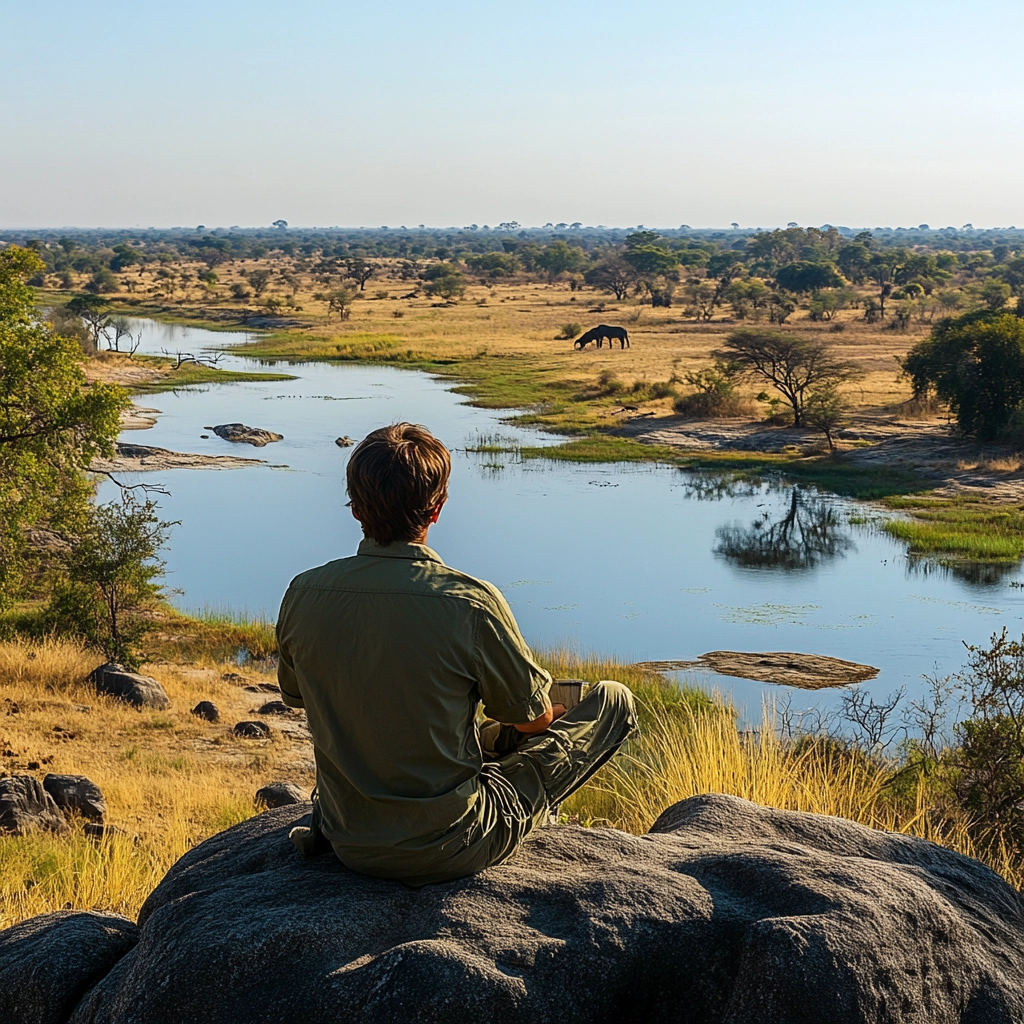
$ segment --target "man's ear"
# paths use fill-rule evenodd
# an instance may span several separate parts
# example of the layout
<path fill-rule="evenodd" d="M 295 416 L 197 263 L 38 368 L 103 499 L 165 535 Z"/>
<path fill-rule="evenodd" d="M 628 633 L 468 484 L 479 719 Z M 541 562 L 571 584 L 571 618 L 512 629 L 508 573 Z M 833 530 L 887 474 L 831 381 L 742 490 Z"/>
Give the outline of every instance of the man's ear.
<path fill-rule="evenodd" d="M 441 512 L 447 499 L 436 506 L 429 520 L 430 524 L 434 524 L 437 522 Z"/>

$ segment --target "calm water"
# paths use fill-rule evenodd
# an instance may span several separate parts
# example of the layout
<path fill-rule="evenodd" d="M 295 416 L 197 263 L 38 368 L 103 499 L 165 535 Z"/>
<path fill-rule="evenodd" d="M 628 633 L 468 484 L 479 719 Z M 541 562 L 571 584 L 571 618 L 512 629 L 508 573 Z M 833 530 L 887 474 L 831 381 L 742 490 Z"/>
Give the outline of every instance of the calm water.
<path fill-rule="evenodd" d="M 506 426 L 496 412 L 472 408 L 425 374 L 387 368 L 307 364 L 280 368 L 297 376 L 289 382 L 219 385 L 138 399 L 162 412 L 153 430 L 129 432 L 125 440 L 183 451 L 262 457 L 266 467 L 228 471 L 181 470 L 147 475 L 169 487 L 172 496 L 160 499 L 163 517 L 177 521 L 167 559 L 174 602 L 185 609 L 216 606 L 274 613 L 290 577 L 308 567 L 352 553 L 361 535 L 344 504 L 344 468 L 350 452 L 333 444 L 342 433 L 358 439 L 375 427 L 402 419 L 426 424 L 454 451 L 450 500 L 429 541 L 448 562 L 503 588 L 528 640 L 537 647 L 561 644 L 626 660 L 689 659 L 713 649 L 806 651 L 870 663 L 882 670 L 872 690 L 919 689 L 922 673 L 955 671 L 964 661 L 963 642 L 981 643 L 1005 624 L 1019 634 L 1024 610 L 1019 570 L 976 580 L 910 562 L 855 503 L 786 486 L 734 487 L 667 467 L 578 466 L 465 453 L 483 435 L 498 434 L 516 443 L 553 443 L 550 437 Z M 236 343 L 245 337 L 146 322 L 141 351 L 190 351 Z M 232 420 L 277 431 L 285 440 L 258 450 L 224 441 L 203 428 Z M 720 688 L 755 713 L 763 691 L 777 696 L 790 690 L 703 673 L 684 677 Z M 794 692 L 793 706 L 836 704 L 835 691 Z M 224 368 L 257 368 L 251 361 L 226 357 Z M 103 485 L 103 498 L 114 497 L 112 484 Z"/>

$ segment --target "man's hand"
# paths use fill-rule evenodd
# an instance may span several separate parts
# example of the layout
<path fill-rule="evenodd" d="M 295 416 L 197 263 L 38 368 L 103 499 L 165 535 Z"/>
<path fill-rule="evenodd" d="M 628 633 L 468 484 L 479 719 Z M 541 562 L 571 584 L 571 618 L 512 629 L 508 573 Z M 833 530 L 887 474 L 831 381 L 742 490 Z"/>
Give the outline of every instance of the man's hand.
<path fill-rule="evenodd" d="M 546 712 L 531 722 L 523 724 L 512 723 L 516 730 L 524 734 L 532 734 L 544 731 L 556 720 L 566 714 L 566 707 L 561 704 L 553 704 Z"/>

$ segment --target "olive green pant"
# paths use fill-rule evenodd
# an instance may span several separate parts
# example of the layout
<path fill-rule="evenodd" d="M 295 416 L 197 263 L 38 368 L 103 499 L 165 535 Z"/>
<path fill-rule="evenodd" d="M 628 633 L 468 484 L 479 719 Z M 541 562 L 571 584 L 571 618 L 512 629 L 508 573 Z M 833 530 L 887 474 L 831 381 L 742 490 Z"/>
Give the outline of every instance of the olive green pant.
<path fill-rule="evenodd" d="M 470 875 L 510 858 L 531 831 L 548 820 L 550 809 L 583 785 L 613 755 L 636 727 L 632 693 L 623 684 L 608 681 L 594 684 L 584 699 L 545 731 L 531 735 L 497 723 L 486 722 L 480 731 L 485 759 L 479 781 L 478 800 L 469 813 L 436 841 L 413 850 L 394 848 L 366 863 L 352 863 L 352 850 L 335 850 L 344 863 L 363 873 L 395 878 L 415 887 Z"/>

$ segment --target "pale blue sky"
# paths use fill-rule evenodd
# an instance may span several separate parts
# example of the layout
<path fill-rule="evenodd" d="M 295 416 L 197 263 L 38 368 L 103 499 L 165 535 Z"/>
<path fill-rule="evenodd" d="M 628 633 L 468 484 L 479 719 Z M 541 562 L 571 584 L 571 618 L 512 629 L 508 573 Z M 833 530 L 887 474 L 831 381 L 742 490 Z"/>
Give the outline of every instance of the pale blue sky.
<path fill-rule="evenodd" d="M 568 222 L 615 225 L 769 226 L 781 224 L 1024 226 L 1024 81 L 1020 59 L 1024 4 L 1000 0 L 816 2 L 542 2 L 351 3 L 346 0 L 110 2 L 0 0 L 0 226 L 265 225 L 282 216 L 295 226 Z"/>

